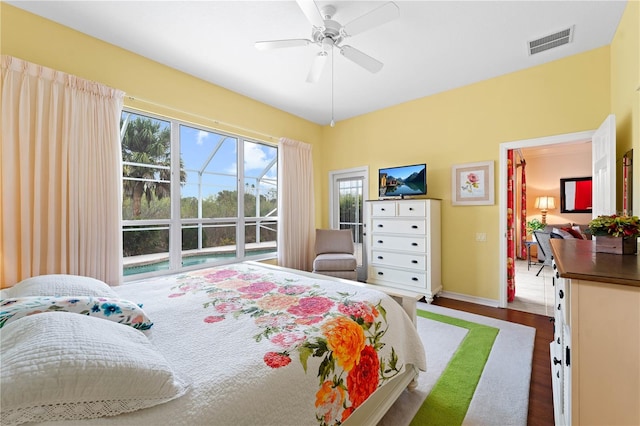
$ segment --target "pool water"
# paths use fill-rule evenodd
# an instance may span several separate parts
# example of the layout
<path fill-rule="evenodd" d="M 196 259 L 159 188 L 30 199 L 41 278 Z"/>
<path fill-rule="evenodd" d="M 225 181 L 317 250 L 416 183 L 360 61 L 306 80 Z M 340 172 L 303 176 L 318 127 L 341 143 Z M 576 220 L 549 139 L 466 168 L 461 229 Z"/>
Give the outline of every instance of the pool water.
<path fill-rule="evenodd" d="M 154 263 L 139 265 L 135 265 L 125 266 L 123 270 L 123 275 L 126 276 L 164 270 L 169 270 L 169 260 L 163 260 Z M 236 256 L 235 252 L 231 252 L 227 253 L 220 253 L 201 255 L 183 257 L 182 262 L 183 267 L 191 266 L 210 262 L 218 259 L 231 258 Z M 248 255 L 257 255 L 271 253 L 276 253 L 272 248 L 268 250 L 257 250 L 245 253 Z"/>

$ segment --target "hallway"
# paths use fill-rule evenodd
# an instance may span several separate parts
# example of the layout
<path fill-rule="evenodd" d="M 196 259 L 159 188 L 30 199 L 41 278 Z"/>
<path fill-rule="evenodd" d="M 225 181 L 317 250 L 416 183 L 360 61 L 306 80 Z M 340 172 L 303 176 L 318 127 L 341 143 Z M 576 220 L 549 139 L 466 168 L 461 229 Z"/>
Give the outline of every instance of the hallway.
<path fill-rule="evenodd" d="M 538 276 L 535 274 L 540 270 L 541 264 L 532 264 L 529 270 L 527 267 L 527 260 L 522 260 L 518 259 L 516 262 L 516 292 L 515 301 L 508 303 L 507 308 L 552 317 L 553 313 L 554 297 L 553 276 L 551 267 L 545 266 Z"/>

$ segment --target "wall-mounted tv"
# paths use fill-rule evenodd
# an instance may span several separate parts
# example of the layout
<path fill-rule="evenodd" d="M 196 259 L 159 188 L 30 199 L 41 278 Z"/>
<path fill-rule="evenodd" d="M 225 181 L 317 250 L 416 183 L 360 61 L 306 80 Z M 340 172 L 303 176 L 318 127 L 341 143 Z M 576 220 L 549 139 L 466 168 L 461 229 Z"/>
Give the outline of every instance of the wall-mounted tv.
<path fill-rule="evenodd" d="M 426 164 L 411 165 L 379 169 L 379 197 L 398 197 L 402 198 L 427 194 L 427 168 Z"/>

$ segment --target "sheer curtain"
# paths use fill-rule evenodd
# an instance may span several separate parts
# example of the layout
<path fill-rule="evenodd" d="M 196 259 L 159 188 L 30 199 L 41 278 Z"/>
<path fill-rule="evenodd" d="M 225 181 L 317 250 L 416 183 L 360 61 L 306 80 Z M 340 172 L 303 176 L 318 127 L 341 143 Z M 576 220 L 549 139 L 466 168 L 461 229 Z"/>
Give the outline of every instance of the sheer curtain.
<path fill-rule="evenodd" d="M 121 156 L 119 136 L 119 124 L 124 92 L 13 57 L 2 55 L 2 126 L 0 220 L 0 279 L 3 286 L 10 286 L 27 277 L 52 273 L 67 273 L 94 277 L 116 286 L 121 280 L 122 237 L 120 228 L 121 210 Z"/>
<path fill-rule="evenodd" d="M 311 146 L 308 144 L 284 138 L 279 140 L 278 161 L 279 172 L 278 181 L 279 186 L 278 209 L 278 262 L 280 266 L 303 270 L 310 271 L 314 257 L 315 220 L 314 213 L 314 201 L 313 170 Z"/>

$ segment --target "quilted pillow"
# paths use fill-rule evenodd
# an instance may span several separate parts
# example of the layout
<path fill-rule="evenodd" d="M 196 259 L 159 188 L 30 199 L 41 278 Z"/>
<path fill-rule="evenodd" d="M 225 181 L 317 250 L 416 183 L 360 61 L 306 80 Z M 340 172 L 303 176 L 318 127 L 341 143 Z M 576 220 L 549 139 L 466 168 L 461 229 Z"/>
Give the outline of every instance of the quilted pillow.
<path fill-rule="evenodd" d="M 129 327 L 96 318 L 62 312 L 34 315 L 6 325 L 0 334 L 2 352 L 0 402 L 0 424 L 7 426 L 35 422 L 96 418 L 130 412 L 164 403 L 181 396 L 188 391 L 189 385 L 176 375 L 164 357 L 141 332 Z"/>
<path fill-rule="evenodd" d="M 85 296 L 66 296 L 62 297 L 46 296 L 29 297 L 5 299 L 0 301 L 0 328 L 23 317 L 46 312 L 65 312 L 81 314 L 104 319 L 127 325 L 139 330 L 149 330 L 153 324 L 141 307 L 130 301 L 114 298 L 109 298 Z"/>
<path fill-rule="evenodd" d="M 12 287 L 4 290 L 5 297 L 10 298 L 37 296 L 88 296 L 118 298 L 117 294 L 111 288 L 111 287 L 102 281 L 89 277 L 75 275 L 57 274 L 47 274 L 24 279 Z"/>

